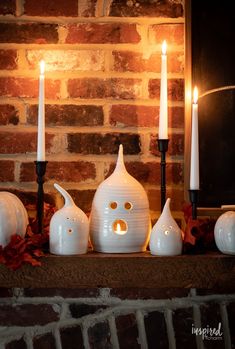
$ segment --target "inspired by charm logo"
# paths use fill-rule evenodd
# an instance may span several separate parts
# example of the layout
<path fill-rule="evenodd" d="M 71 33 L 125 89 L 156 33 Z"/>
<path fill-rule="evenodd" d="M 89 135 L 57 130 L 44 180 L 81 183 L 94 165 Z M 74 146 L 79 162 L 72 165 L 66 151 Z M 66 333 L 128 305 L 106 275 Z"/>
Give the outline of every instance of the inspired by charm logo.
<path fill-rule="evenodd" d="M 222 337 L 223 333 L 221 330 L 221 323 L 220 321 L 217 328 L 212 328 L 207 325 L 207 327 L 201 328 L 195 327 L 193 323 L 192 326 L 192 334 L 198 335 L 202 336 L 202 339 L 205 340 L 222 340 Z"/>

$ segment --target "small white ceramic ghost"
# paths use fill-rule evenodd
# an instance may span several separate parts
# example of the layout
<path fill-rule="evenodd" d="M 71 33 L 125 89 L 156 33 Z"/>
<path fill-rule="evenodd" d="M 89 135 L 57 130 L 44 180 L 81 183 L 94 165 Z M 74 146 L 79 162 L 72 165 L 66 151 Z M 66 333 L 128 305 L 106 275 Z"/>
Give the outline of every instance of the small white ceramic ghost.
<path fill-rule="evenodd" d="M 98 187 L 93 200 L 90 221 L 90 232 L 91 242 L 94 249 L 99 252 L 114 253 L 128 253 L 145 251 L 148 243 L 151 227 L 149 211 L 149 205 L 147 195 L 142 185 L 133 177 L 126 170 L 123 158 L 123 148 L 120 144 L 117 163 L 114 172 L 105 180 Z"/>
<path fill-rule="evenodd" d="M 215 225 L 214 232 L 215 242 L 217 247 L 222 253 L 227 254 L 235 255 L 235 212 L 233 211 L 228 211 L 224 213 L 218 218 L 218 219 Z"/>
<path fill-rule="evenodd" d="M 64 206 L 54 214 L 51 220 L 50 225 L 50 236 L 49 234 L 50 251 L 52 254 L 63 255 L 86 254 L 88 246 L 89 228 L 89 222 L 87 217 L 85 213 L 79 208 L 75 204 L 72 198 L 67 191 L 57 184 L 54 184 L 55 188 L 59 191 L 64 198 L 65 202 Z"/>
<path fill-rule="evenodd" d="M 170 207 L 170 199 L 168 198 L 166 202 L 161 215 L 156 223 L 153 228 L 150 237 L 150 250 L 151 254 L 155 255 L 164 256 L 169 256 L 180 255 L 182 252 L 182 248 L 183 244 L 181 231 L 171 214 Z"/>

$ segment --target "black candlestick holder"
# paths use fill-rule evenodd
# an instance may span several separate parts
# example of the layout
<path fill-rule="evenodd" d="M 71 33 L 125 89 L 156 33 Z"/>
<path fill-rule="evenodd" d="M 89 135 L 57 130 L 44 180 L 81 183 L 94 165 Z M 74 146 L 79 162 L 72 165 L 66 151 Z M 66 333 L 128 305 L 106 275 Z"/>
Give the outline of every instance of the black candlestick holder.
<path fill-rule="evenodd" d="M 168 147 L 169 139 L 158 139 L 158 149 L 161 153 L 161 212 L 163 209 L 165 204 L 166 198 L 166 152 L 168 151 Z"/>
<path fill-rule="evenodd" d="M 45 179 L 44 181 L 44 176 L 46 172 L 46 168 L 48 161 L 35 161 L 35 166 L 36 170 L 38 187 L 37 196 L 37 211 L 38 229 L 38 233 L 42 233 L 43 231 L 44 208 L 44 191 L 43 186 Z"/>
<path fill-rule="evenodd" d="M 189 195 L 192 206 L 192 219 L 195 220 L 197 219 L 197 210 L 198 198 L 198 194 L 199 190 L 194 189 L 190 189 L 189 191 Z"/>

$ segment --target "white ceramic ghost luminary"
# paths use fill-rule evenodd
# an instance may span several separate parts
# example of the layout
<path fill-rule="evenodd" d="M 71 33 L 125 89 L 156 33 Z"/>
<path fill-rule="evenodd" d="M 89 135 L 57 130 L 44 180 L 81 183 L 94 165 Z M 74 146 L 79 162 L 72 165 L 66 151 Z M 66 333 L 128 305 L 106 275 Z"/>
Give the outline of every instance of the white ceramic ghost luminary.
<path fill-rule="evenodd" d="M 169 256 L 180 255 L 182 252 L 183 243 L 182 238 L 182 233 L 179 227 L 174 219 L 171 214 L 170 207 L 170 199 L 168 198 L 166 202 L 161 215 L 156 223 L 153 228 L 150 237 L 150 250 L 151 254 L 155 255 L 164 256 Z"/>
<path fill-rule="evenodd" d="M 123 159 L 123 148 L 120 144 L 118 158 L 114 172 L 105 180 L 99 186 L 93 199 L 90 221 L 90 236 L 92 245 L 95 251 L 109 253 L 127 253 L 145 251 L 149 240 L 150 228 L 149 204 L 145 190 L 139 182 L 128 173 L 125 167 Z"/>
<path fill-rule="evenodd" d="M 220 216 L 216 222 L 215 226 L 214 231 L 215 242 L 217 247 L 222 253 L 227 254 L 235 255 L 235 212 L 233 211 L 227 211 Z"/>
<path fill-rule="evenodd" d="M 65 201 L 64 206 L 54 214 L 50 222 L 50 232 L 49 237 L 50 251 L 52 254 L 63 255 L 86 254 L 88 246 L 89 228 L 89 222 L 87 217 L 85 213 L 79 208 L 75 204 L 72 198 L 67 191 L 57 184 L 54 184 L 55 188 L 60 192 L 63 197 Z"/>

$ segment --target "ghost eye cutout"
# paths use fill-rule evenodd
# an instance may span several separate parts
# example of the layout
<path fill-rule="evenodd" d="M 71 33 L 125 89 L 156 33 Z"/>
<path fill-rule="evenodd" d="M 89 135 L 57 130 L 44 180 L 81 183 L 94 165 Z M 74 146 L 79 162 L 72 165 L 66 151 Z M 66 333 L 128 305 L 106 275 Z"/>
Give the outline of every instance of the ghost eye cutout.
<path fill-rule="evenodd" d="M 115 209 L 117 208 L 117 202 L 110 202 L 109 207 L 114 210 Z"/>
<path fill-rule="evenodd" d="M 128 202 L 125 202 L 124 207 L 126 210 L 131 210 L 133 207 L 132 203 Z"/>

